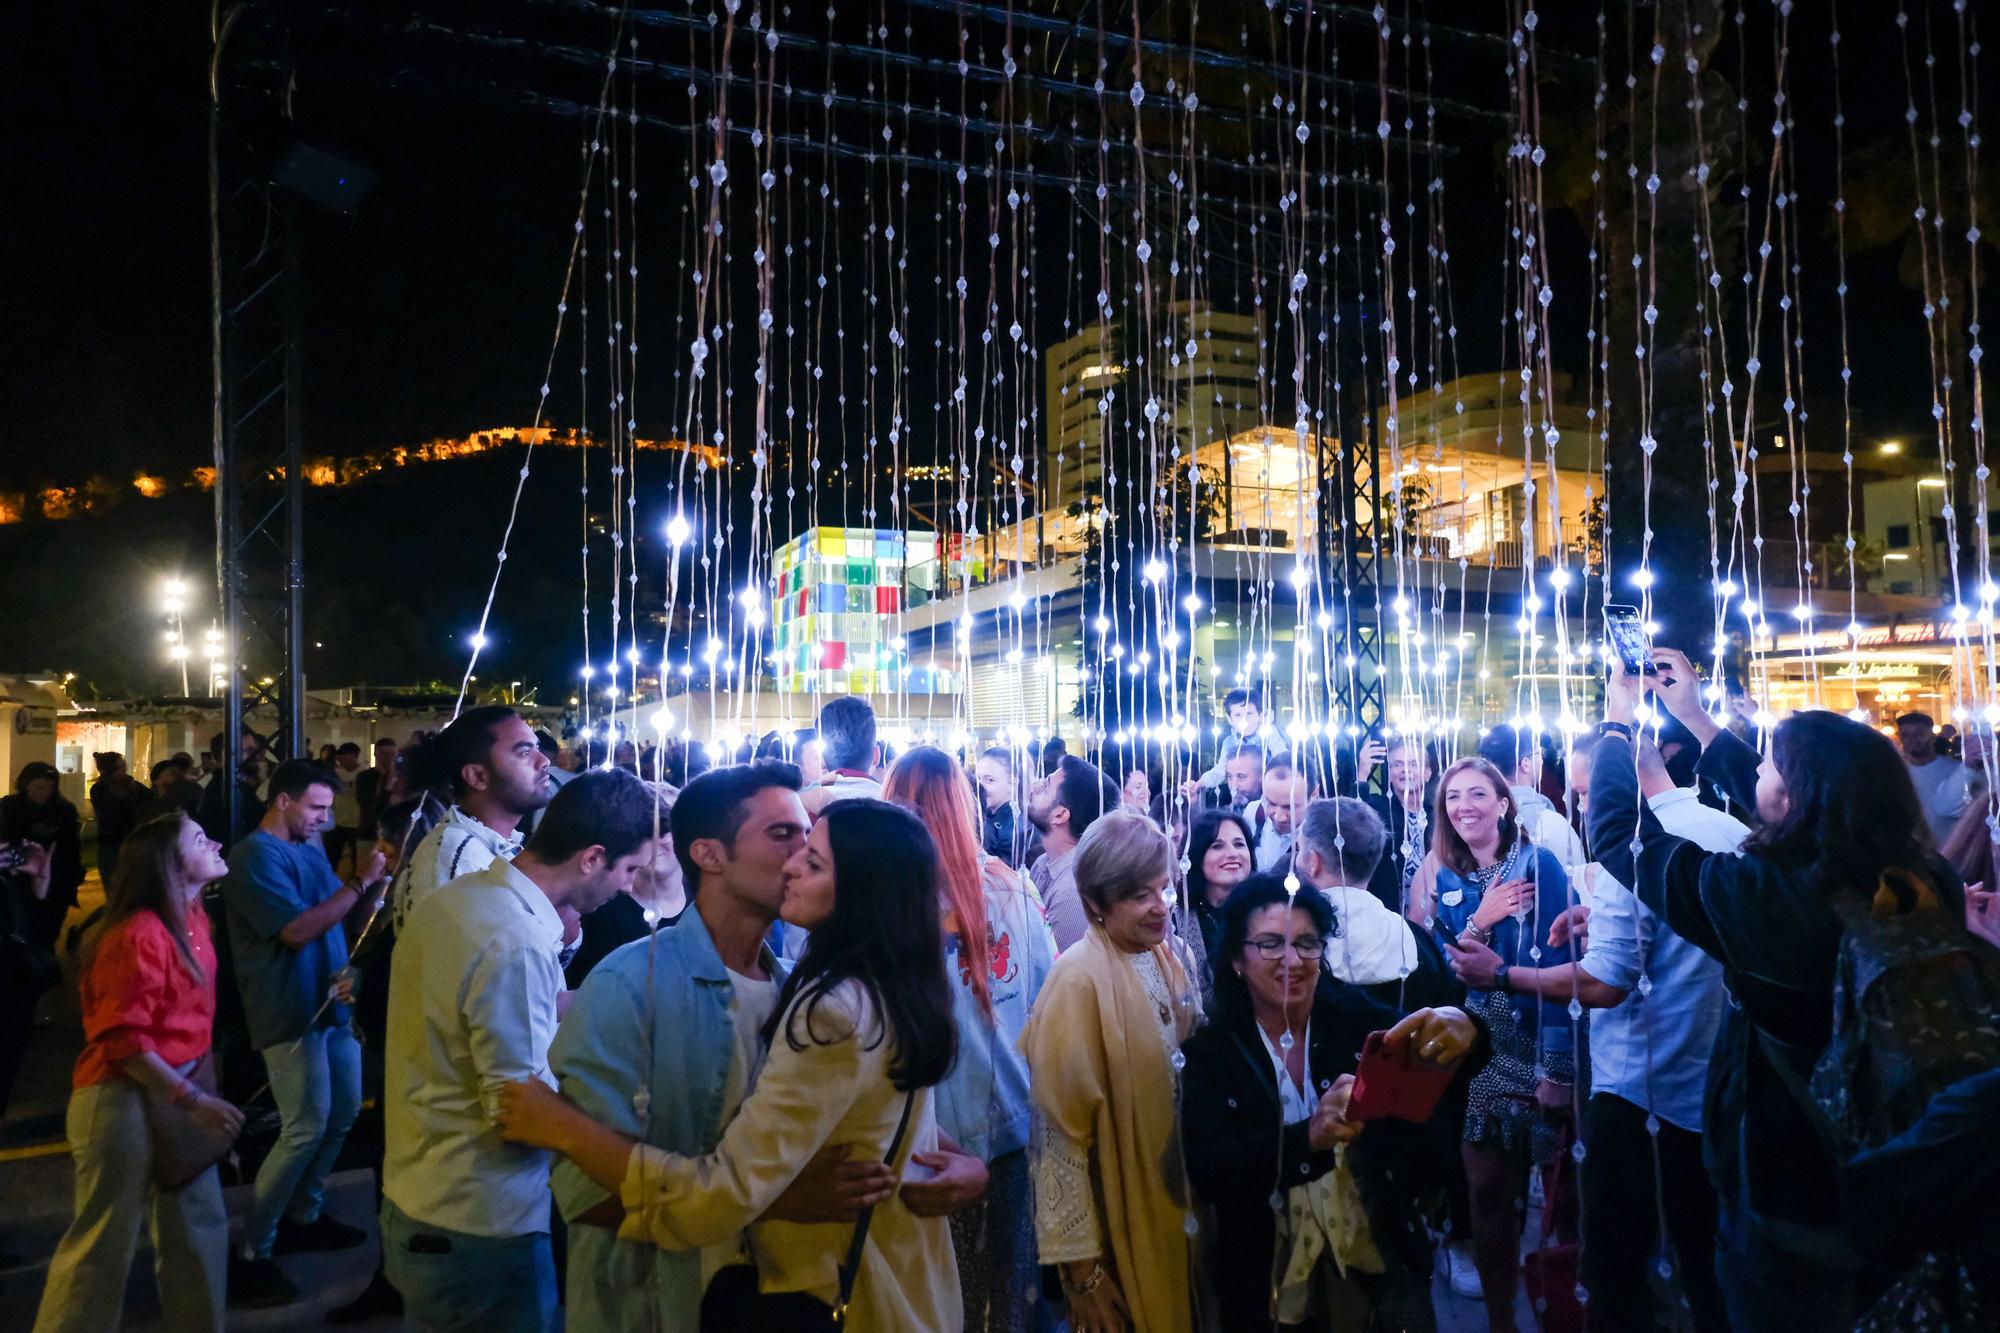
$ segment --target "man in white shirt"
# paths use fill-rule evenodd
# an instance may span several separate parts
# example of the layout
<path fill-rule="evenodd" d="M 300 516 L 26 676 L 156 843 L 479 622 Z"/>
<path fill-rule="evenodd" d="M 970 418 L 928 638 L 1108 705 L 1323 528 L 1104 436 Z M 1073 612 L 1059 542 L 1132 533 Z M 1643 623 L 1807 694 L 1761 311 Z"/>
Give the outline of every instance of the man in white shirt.
<path fill-rule="evenodd" d="M 882 795 L 882 784 L 871 775 L 880 758 L 876 718 L 871 706 L 861 698 L 846 696 L 828 702 L 821 710 L 818 725 L 818 739 L 825 770 L 821 778 L 802 793 L 802 800 L 809 814 L 815 819 L 826 806 L 838 800 Z"/>
<path fill-rule="evenodd" d="M 1030 878 L 1041 895 L 1047 919 L 1059 953 L 1084 938 L 1089 920 L 1076 887 L 1074 865 L 1076 846 L 1089 826 L 1105 813 L 1117 808 L 1120 798 L 1116 784 L 1089 762 L 1066 754 L 1030 788 L 1025 812 L 1042 837 L 1043 854 L 1030 869 Z"/>
<path fill-rule="evenodd" d="M 1657 1220 L 1662 1214 L 1677 1257 L 1681 1286 L 1701 1333 L 1726 1333 L 1729 1326 L 1713 1268 L 1717 1207 L 1701 1152 L 1707 1068 L 1726 1000 L 1721 965 L 1669 928 L 1629 890 L 1599 870 L 1595 875 L 1586 952 L 1576 964 L 1544 969 L 1507 968 L 1505 985 L 1513 991 L 1575 996 L 1596 1010 L 1590 1026 L 1592 1089 L 1585 1128 L 1592 1169 L 1584 1171 L 1581 1273 L 1594 1315 L 1607 1328 L 1646 1328 L 1654 1326 L 1648 1270 L 1660 1249 Z M 1739 820 L 1702 804 L 1694 790 L 1675 787 L 1657 748 L 1646 742 L 1636 753 L 1637 783 L 1662 831 L 1712 852 L 1735 853 L 1750 831 Z M 1483 984 L 1489 969 L 1464 967 L 1459 972 L 1469 984 Z M 1658 1121 L 1657 1168 L 1647 1118 Z"/>
<path fill-rule="evenodd" d="M 411 782 L 427 789 L 450 788 L 454 803 L 436 827 L 421 841 L 398 876 L 392 897 L 398 933 L 421 900 L 456 878 L 515 857 L 523 845 L 518 830 L 524 817 L 545 807 L 551 799 L 550 762 L 533 731 L 515 710 L 499 704 L 470 708 L 404 760 L 415 767 Z"/>
<path fill-rule="evenodd" d="M 1559 810 L 1539 789 L 1542 759 L 1540 742 L 1536 736 L 1505 723 L 1490 728 L 1480 740 L 1478 754 L 1493 763 L 1508 779 L 1520 823 L 1533 843 L 1550 851 L 1566 869 L 1582 865 L 1586 859 L 1582 842 L 1571 825 L 1565 811 Z"/>
<path fill-rule="evenodd" d="M 1261 780 L 1261 795 L 1243 811 L 1251 826 L 1254 863 L 1259 872 L 1272 871 L 1289 855 L 1298 824 L 1315 795 L 1313 779 L 1309 771 L 1295 764 L 1289 752 L 1279 751 L 1266 761 Z"/>
<path fill-rule="evenodd" d="M 557 1303 L 550 1237 L 548 1154 L 502 1142 L 493 1123 L 500 1089 L 509 1082 L 532 1076 L 554 1085 L 547 1055 L 557 1027 L 564 911 L 586 913 L 626 888 L 654 852 L 657 798 L 641 780 L 617 770 L 581 775 L 551 804 L 529 848 L 434 891 L 417 904 L 403 925 L 391 970 L 384 1082 L 385 1134 L 382 1227 L 385 1268 L 418 1328 L 543 1330 Z"/>

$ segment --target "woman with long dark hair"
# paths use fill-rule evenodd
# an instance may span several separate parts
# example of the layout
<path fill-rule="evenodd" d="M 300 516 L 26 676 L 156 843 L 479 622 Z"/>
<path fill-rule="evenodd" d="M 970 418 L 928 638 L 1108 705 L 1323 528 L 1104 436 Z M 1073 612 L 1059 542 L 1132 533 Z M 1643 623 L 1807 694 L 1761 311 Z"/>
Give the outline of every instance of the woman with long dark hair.
<path fill-rule="evenodd" d="M 1038 1283 L 1027 1145 L 1033 1110 L 1027 1067 L 1017 1045 L 1056 952 L 1034 888 L 999 858 L 983 853 L 974 790 L 956 761 L 935 746 L 916 746 L 894 761 L 885 785 L 885 798 L 912 808 L 930 830 L 938 846 L 942 879 L 942 923 L 958 1033 L 958 1060 L 937 1091 L 938 1123 L 962 1151 L 986 1162 L 989 1183 L 981 1200 L 950 1215 L 958 1263 L 968 1333 L 1029 1328 Z"/>
<path fill-rule="evenodd" d="M 1397 1176 L 1417 1177 L 1418 1155 L 1436 1152 L 1423 1126 L 1387 1121 L 1366 1128 L 1346 1119 L 1346 1103 L 1363 1044 L 1373 1031 L 1387 1031 L 1391 1048 L 1410 1042 L 1416 1059 L 1450 1067 L 1475 1049 L 1478 1026 L 1457 1007 L 1415 1008 L 1406 1014 L 1331 976 L 1325 958 L 1338 945 L 1335 915 L 1328 899 L 1308 884 L 1289 896 L 1279 875 L 1253 876 L 1222 906 L 1213 1020 L 1187 1041 L 1182 1119 L 1189 1174 L 1217 1221 L 1206 1252 L 1224 1333 L 1271 1329 L 1274 1294 L 1288 1327 L 1341 1328 L 1335 1310 L 1311 1307 L 1310 1296 L 1341 1280 L 1378 1316 L 1372 1327 L 1429 1326 L 1432 1252 L 1412 1188 Z M 1280 1263 L 1318 1239 L 1309 1234 L 1329 1214 L 1340 1223 L 1310 1278 L 1281 1283 Z M 1281 1193 L 1287 1204 L 1282 1220 L 1270 1204 Z M 1335 1149 L 1352 1141 L 1343 1164 Z"/>
<path fill-rule="evenodd" d="M 956 1054 L 953 999 L 946 973 L 939 905 L 942 892 L 936 844 L 915 814 L 881 800 L 856 798 L 828 805 L 804 846 L 786 865 L 782 920 L 809 933 L 805 950 L 786 982 L 765 1032 L 769 1050 L 754 1087 L 712 1154 L 697 1159 L 670 1154 L 600 1126 L 537 1079 L 507 1085 L 499 1119 L 507 1139 L 560 1152 L 627 1204 L 621 1238 L 692 1250 L 726 1241 L 746 1228 L 760 1289 L 836 1305 L 853 1224 L 780 1222 L 762 1216 L 824 1146 L 849 1146 L 856 1158 L 883 1157 L 898 1174 L 911 1174 L 911 1158 L 935 1151 L 939 1142 L 932 1089 L 947 1076 Z M 944 1217 L 920 1217 L 894 1195 L 876 1202 L 853 1286 L 847 1326 L 865 1333 L 960 1329 L 963 1313 L 953 1246 Z"/>
<path fill-rule="evenodd" d="M 239 1109 L 202 1090 L 189 1076 L 209 1052 L 215 1003 L 214 950 L 200 895 L 203 885 L 228 873 L 220 850 L 185 813 L 175 811 L 142 824 L 128 836 L 106 887 L 106 914 L 87 947 L 79 993 L 87 1042 L 75 1067 L 66 1127 L 76 1170 L 74 1219 L 53 1257 L 35 1329 L 40 1333 L 71 1329 L 93 1333 L 117 1327 L 141 1227 L 150 1223 L 156 1280 L 169 1327 L 220 1330 L 224 1323 L 229 1224 L 215 1167 L 178 1189 L 155 1185 L 147 1103 L 178 1107 L 206 1126 L 232 1135 L 243 1123 Z"/>
<path fill-rule="evenodd" d="M 1935 850 L 1922 806 L 1896 746 L 1872 729 L 1829 711 L 1796 712 L 1775 727 L 1767 757 L 1721 727 L 1704 709 L 1697 672 L 1681 653 L 1659 648 L 1653 676 L 1612 674 L 1607 687 L 1607 719 L 1592 769 L 1591 840 L 1608 874 L 1627 885 L 1679 935 L 1723 964 L 1730 999 L 1711 1062 L 1704 1115 L 1707 1160 L 1718 1197 L 1717 1273 L 1732 1323 L 1742 1328 L 1850 1329 L 1914 1255 L 1897 1250 L 1967 1243 L 1969 1227 L 1930 1237 L 1918 1233 L 1956 1215 L 1945 1198 L 1933 1197 L 1929 1219 L 1872 1218 L 1881 1246 L 1874 1254 L 1854 1254 L 1843 1229 L 1838 1164 L 1814 1112 L 1798 1095 L 1832 1037 L 1836 987 L 1845 930 L 1842 912 L 1898 916 L 1922 912 L 1963 913 L 1960 879 Z M 1715 854 L 1668 834 L 1638 795 L 1628 745 L 1640 694 L 1649 688 L 1704 747 L 1696 771 L 1759 819 L 1741 855 Z M 1970 1029 L 1981 1016 L 1958 1014 L 1945 1019 Z M 1990 1200 L 1977 1203 L 1990 1222 Z"/>
<path fill-rule="evenodd" d="M 1221 909 L 1231 892 L 1255 872 L 1254 853 L 1255 836 L 1248 820 L 1231 809 L 1213 808 L 1202 811 L 1194 820 L 1189 837 L 1185 900 L 1199 926 L 1205 953 L 1213 968 L 1219 959 Z"/>
<path fill-rule="evenodd" d="M 1470 1085 L 1461 1148 L 1469 1188 L 1473 1252 L 1493 1333 L 1511 1331 L 1519 1270 L 1519 1214 L 1530 1169 L 1548 1167 L 1562 1149 L 1562 1117 L 1571 1104 L 1575 1076 L 1574 1037 L 1565 994 L 1519 995 L 1508 988 L 1511 967 L 1552 967 L 1571 961 L 1570 946 L 1549 944 L 1548 931 L 1570 901 L 1568 878 L 1555 855 L 1529 841 L 1507 777 L 1485 758 L 1469 757 L 1449 766 L 1440 779 L 1435 812 L 1435 934 L 1457 970 L 1461 943 L 1476 943 L 1502 959 L 1488 986 L 1468 989 L 1467 1007 L 1491 1032 L 1493 1056 Z"/>

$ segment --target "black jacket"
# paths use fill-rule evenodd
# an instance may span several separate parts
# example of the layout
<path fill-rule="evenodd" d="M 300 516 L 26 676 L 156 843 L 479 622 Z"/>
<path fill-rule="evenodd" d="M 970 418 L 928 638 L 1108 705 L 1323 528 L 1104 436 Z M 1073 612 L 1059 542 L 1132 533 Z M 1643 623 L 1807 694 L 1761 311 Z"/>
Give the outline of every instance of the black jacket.
<path fill-rule="evenodd" d="M 1704 1152 L 1726 1223 L 1777 1226 L 1773 1240 L 1838 1226 L 1833 1155 L 1771 1061 L 1783 1058 L 1803 1084 L 1832 1036 L 1833 986 L 1843 926 L 1806 869 L 1780 866 L 1757 854 L 1715 854 L 1666 833 L 1639 797 L 1627 741 L 1609 733 L 1592 766 L 1590 842 L 1609 876 L 1627 885 L 1677 933 L 1722 963 L 1729 1001 L 1710 1064 L 1704 1111 Z M 1743 741 L 1725 731 L 1707 745 L 1696 772 L 1745 809 L 1754 809 L 1758 753 Z M 1926 869 L 1953 913 L 1963 911 L 1962 887 L 1947 865 L 1936 860 Z M 1636 810 L 1641 844 L 1635 867 L 1631 848 Z"/>
<path fill-rule="evenodd" d="M 1335 1154 L 1311 1149 L 1308 1121 L 1280 1128 L 1276 1079 L 1269 1057 L 1249 1012 L 1224 1012 L 1185 1042 L 1182 1103 L 1183 1144 L 1190 1177 L 1201 1200 L 1214 1212 L 1206 1253 L 1225 1331 L 1270 1329 L 1269 1307 L 1275 1222 L 1269 1199 L 1276 1188 L 1309 1183 L 1333 1169 Z M 1425 1127 L 1388 1119 L 1368 1125 L 1354 1145 L 1352 1160 L 1376 1241 L 1389 1262 L 1427 1273 L 1431 1260 L 1429 1241 L 1417 1218 L 1418 1201 L 1442 1180 L 1436 1171 L 1457 1148 L 1457 1123 L 1449 1101 Z M 1317 1098 L 1341 1074 L 1352 1074 L 1368 1034 L 1395 1025 L 1402 1013 L 1345 984 L 1325 978 L 1314 999 L 1307 1050 L 1308 1092 Z M 1462 1109 L 1462 1089 L 1491 1049 L 1482 1027 L 1478 1045 L 1459 1071 L 1454 1087 L 1456 1105 Z"/>

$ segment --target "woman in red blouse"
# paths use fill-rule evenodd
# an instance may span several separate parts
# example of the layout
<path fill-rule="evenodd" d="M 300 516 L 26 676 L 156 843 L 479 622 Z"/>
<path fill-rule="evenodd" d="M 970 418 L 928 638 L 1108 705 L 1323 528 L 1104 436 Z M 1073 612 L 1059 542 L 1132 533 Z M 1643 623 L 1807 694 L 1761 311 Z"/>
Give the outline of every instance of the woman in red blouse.
<path fill-rule="evenodd" d="M 198 897 L 205 884 L 228 873 L 220 850 L 184 812 L 174 811 L 144 823 L 129 836 L 107 884 L 105 919 L 85 955 L 80 994 L 86 1043 L 74 1070 L 66 1129 L 76 1167 L 75 1218 L 55 1252 L 35 1327 L 36 1333 L 116 1328 L 141 1226 L 151 1220 L 156 1278 L 167 1325 L 179 1331 L 224 1328 L 228 1220 L 218 1176 L 213 1167 L 181 1190 L 161 1190 L 153 1186 L 146 1100 L 183 1106 L 194 1116 L 233 1133 L 243 1122 L 239 1109 L 200 1090 L 187 1076 L 210 1048 L 215 1001 L 212 934 Z"/>

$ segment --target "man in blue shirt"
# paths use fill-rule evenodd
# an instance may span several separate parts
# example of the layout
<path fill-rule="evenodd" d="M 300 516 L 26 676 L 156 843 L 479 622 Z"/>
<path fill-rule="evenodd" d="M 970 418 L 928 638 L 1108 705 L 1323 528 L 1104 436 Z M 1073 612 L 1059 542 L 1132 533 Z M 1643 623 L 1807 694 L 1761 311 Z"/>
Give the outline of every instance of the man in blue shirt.
<path fill-rule="evenodd" d="M 1698 1331 L 1726 1333 L 1729 1323 L 1713 1265 L 1718 1206 L 1702 1156 L 1704 1086 L 1726 999 L 1721 965 L 1670 928 L 1625 886 L 1600 871 L 1591 878 L 1588 946 L 1577 969 L 1610 993 L 1600 998 L 1581 994 L 1587 1006 L 1616 998 L 1591 1019 L 1592 1086 L 1583 1136 L 1591 1151 L 1583 1177 L 1581 1274 L 1594 1315 L 1607 1328 L 1649 1328 L 1654 1314 L 1647 1269 L 1664 1249 L 1657 1220 L 1663 1218 L 1677 1256 L 1679 1280 Z M 1649 741 L 1638 746 L 1635 761 L 1638 787 L 1665 831 L 1711 852 L 1735 853 L 1751 831 L 1741 821 L 1702 804 L 1693 788 L 1676 788 L 1659 751 Z"/>
<path fill-rule="evenodd" d="M 280 765 L 271 780 L 268 806 L 255 829 L 232 849 L 222 895 L 228 939 L 252 1043 L 263 1055 L 281 1122 L 280 1136 L 257 1174 L 241 1252 L 230 1265 L 231 1303 L 261 1306 L 288 1304 L 299 1294 L 274 1263 L 274 1253 L 348 1248 L 365 1242 L 366 1233 L 323 1215 L 324 1185 L 357 1112 L 361 1096 L 359 1048 L 349 1029 L 346 919 L 360 908 L 373 909 L 386 882 L 383 854 L 373 851 L 349 882 L 339 881 L 318 839 L 329 823 L 338 780 L 323 765 L 291 759 Z"/>
<path fill-rule="evenodd" d="M 692 902 L 676 924 L 610 953 L 575 992 L 550 1051 L 550 1067 L 565 1094 L 595 1120 L 671 1152 L 698 1157 L 713 1151 L 753 1084 L 763 1051 L 760 1030 L 773 1009 L 789 964 L 772 952 L 767 938 L 784 895 L 782 866 L 803 844 L 811 823 L 799 795 L 801 777 L 794 765 L 764 762 L 711 770 L 692 780 L 674 802 L 671 833 Z M 617 1238 L 622 1205 L 566 1159 L 556 1158 L 550 1180 L 568 1229 L 567 1320 L 576 1329 L 654 1328 L 664 1333 L 697 1333 L 702 1294 L 717 1270 L 740 1260 L 740 1241 L 685 1253 Z M 847 1162 L 823 1153 L 770 1211 L 792 1222 L 852 1219 L 862 1204 L 886 1195 L 894 1177 L 881 1162 Z"/>

